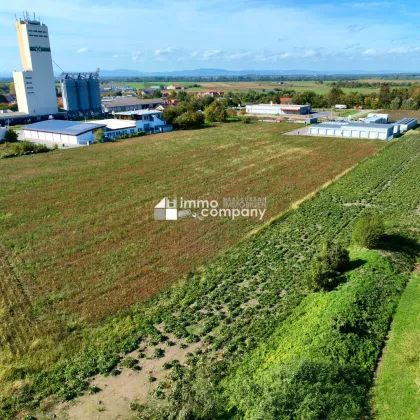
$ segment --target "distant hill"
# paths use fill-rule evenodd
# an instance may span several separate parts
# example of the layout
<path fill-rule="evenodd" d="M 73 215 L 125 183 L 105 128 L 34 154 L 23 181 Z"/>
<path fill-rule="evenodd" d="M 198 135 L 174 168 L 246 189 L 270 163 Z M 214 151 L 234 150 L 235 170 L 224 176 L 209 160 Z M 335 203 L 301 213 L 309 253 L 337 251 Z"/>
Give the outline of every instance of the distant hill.
<path fill-rule="evenodd" d="M 203 77 L 210 76 L 235 76 L 258 75 L 326 75 L 349 74 L 353 75 L 358 74 L 372 75 L 377 74 L 395 74 L 395 71 L 365 71 L 361 70 L 349 71 L 332 71 L 296 70 L 238 70 L 212 69 L 200 68 L 202 69 L 185 70 L 161 72 L 143 72 L 135 70 L 122 69 L 112 70 L 101 70 L 99 74 L 103 77 L 148 77 L 152 76 L 159 77 L 169 76 L 167 77 L 186 76 L 198 76 Z"/>

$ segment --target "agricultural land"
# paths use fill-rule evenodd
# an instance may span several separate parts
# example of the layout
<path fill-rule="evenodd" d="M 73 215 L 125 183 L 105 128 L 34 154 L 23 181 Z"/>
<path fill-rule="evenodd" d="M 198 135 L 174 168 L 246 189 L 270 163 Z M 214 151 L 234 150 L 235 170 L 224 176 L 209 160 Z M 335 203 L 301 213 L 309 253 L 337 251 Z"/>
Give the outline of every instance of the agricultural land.
<path fill-rule="evenodd" d="M 4 397 L 17 386 L 32 382 L 34 375 L 86 346 L 89 328 L 99 324 L 107 316 L 153 296 L 164 287 L 208 261 L 304 197 L 385 146 L 384 142 L 356 141 L 286 136 L 282 134 L 298 125 L 285 123 L 276 125 L 228 123 L 193 131 L 177 132 L 66 151 L 56 151 L 43 155 L 21 157 L 2 161 L 1 174 L 4 181 L 0 202 L 2 285 L 1 383 Z M 153 221 L 153 207 L 165 196 L 221 200 L 225 197 L 245 196 L 250 194 L 268 198 L 268 210 L 263 220 L 253 219 L 233 220 L 216 218 L 199 223 L 191 219 L 175 223 Z"/>
<path fill-rule="evenodd" d="M 147 419 L 154 410 L 164 413 L 205 413 L 207 418 L 237 414 L 246 418 L 259 418 L 264 411 L 270 419 L 287 412 L 298 415 L 326 412 L 329 419 L 351 408 L 351 419 L 368 411 L 368 394 L 393 311 L 414 267 L 418 233 L 420 137 L 408 134 L 386 146 L 382 142 L 283 136 L 290 124 L 227 124 L 190 132 L 174 133 L 95 146 L 82 153 L 77 150 L 18 158 L 19 172 L 2 163 L 2 174 L 10 187 L 2 191 L 3 284 L 14 293 L 4 293 L 3 314 L 14 312 L 14 318 L 6 317 L 2 356 L 2 414 L 36 409 L 53 410 L 75 417 L 94 412 L 106 419 L 113 405 Z M 349 246 L 352 227 L 364 211 L 373 208 L 385 219 L 387 233 L 380 251 L 351 249 L 352 266 L 343 274 L 342 285 L 332 292 L 309 292 L 306 280 L 310 260 L 326 237 Z M 269 198 L 272 208 L 263 223 L 227 220 L 167 222 L 152 222 L 152 208 L 163 196 L 192 195 L 202 198 L 244 194 L 252 191 Z M 139 374 L 137 385 L 125 395 L 117 395 L 115 404 L 97 406 L 104 388 L 125 392 L 116 380 Z M 284 209 L 375 152 L 376 154 L 293 211 L 276 218 Z M 53 400 L 70 401 L 79 395 L 75 402 L 51 407 Z M 260 226 L 262 230 L 244 239 L 246 235 Z M 301 399 L 319 402 L 303 406 Z M 303 379 L 301 367 L 311 375 Z M 318 390 L 331 397 L 319 398 Z M 199 244 L 204 235 L 207 245 Z M 283 387 L 292 380 L 294 387 Z M 250 380 L 258 386 L 250 388 Z"/>

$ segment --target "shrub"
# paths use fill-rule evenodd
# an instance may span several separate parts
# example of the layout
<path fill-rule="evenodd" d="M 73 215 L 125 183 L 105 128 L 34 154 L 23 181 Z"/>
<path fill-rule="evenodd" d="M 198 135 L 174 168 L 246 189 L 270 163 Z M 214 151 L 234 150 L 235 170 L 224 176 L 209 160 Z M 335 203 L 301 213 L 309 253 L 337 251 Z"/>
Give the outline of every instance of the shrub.
<path fill-rule="evenodd" d="M 321 290 L 319 289 L 330 290 L 338 285 L 339 281 L 339 275 L 345 270 L 349 263 L 349 252 L 339 244 L 327 241 L 322 246 L 317 255 L 316 255 L 312 264 L 310 276 L 310 286 L 315 290 Z"/>
<path fill-rule="evenodd" d="M 5 134 L 4 140 L 2 140 L 6 143 L 16 143 L 18 140 L 18 136 L 16 132 L 12 129 L 8 129 Z"/>
<path fill-rule="evenodd" d="M 185 129 L 190 129 L 199 128 L 204 122 L 204 117 L 201 112 L 187 111 L 176 118 L 173 122 L 173 123 L 176 128 Z"/>
<path fill-rule="evenodd" d="M 131 357 L 126 357 L 121 361 L 120 366 L 132 369 L 138 369 L 138 360 L 135 359 Z"/>
<path fill-rule="evenodd" d="M 244 124 L 250 124 L 251 122 L 251 117 L 249 116 L 243 116 L 245 117 L 241 117 L 243 118 L 241 119 Z"/>
<path fill-rule="evenodd" d="M 102 143 L 103 141 L 104 135 L 104 131 L 101 129 L 100 129 L 96 131 L 94 135 L 94 138 L 97 143 Z"/>
<path fill-rule="evenodd" d="M 164 357 L 165 354 L 165 350 L 160 348 L 158 348 L 154 350 L 154 357 L 156 358 L 160 358 Z"/>
<path fill-rule="evenodd" d="M 352 240 L 353 244 L 365 248 L 372 249 L 378 246 L 380 240 L 384 233 L 384 224 L 380 216 L 374 213 L 369 212 L 362 215 L 356 224 L 353 231 L 352 236 Z"/>

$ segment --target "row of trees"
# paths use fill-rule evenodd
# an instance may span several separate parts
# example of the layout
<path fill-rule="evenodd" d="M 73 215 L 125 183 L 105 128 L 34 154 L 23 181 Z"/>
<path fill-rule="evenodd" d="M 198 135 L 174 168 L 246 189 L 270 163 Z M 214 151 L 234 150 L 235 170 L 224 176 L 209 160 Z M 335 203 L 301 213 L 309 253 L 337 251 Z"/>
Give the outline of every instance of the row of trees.
<path fill-rule="evenodd" d="M 310 90 L 299 92 L 292 89 L 283 89 L 274 91 L 262 92 L 253 91 L 241 92 L 226 92 L 224 96 L 220 101 L 225 108 L 229 107 L 242 105 L 248 103 L 280 103 L 280 97 L 291 97 L 294 104 L 308 104 L 315 108 L 328 108 L 338 104 L 344 104 L 351 109 L 355 106 L 362 106 L 369 109 L 394 109 L 415 110 L 420 108 L 420 86 L 416 84 L 409 87 L 399 87 L 391 88 L 388 83 L 382 83 L 378 92 L 373 92 L 365 93 L 357 91 L 345 93 L 339 86 L 334 86 L 325 94 L 319 94 Z M 173 91 L 170 98 L 177 98 L 182 102 L 192 105 L 195 109 L 199 109 L 203 110 L 215 100 L 211 96 L 199 97 L 195 95 L 190 95 L 185 91 Z"/>

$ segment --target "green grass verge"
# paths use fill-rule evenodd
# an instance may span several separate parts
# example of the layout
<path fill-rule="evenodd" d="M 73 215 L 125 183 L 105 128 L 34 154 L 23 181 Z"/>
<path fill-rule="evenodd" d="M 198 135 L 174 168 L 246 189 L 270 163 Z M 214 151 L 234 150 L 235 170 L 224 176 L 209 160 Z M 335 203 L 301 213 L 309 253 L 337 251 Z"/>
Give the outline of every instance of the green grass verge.
<path fill-rule="evenodd" d="M 388 343 L 387 343 L 375 382 L 375 386 L 373 390 L 373 406 L 377 420 L 392 420 L 397 419 L 418 420 L 420 411 L 420 290 L 420 273 L 415 273 L 412 277 L 400 301 L 392 326 Z"/>
<path fill-rule="evenodd" d="M 396 272 L 389 258 L 380 255 L 374 251 L 353 252 L 352 261 L 358 267 L 344 276 L 342 286 L 331 292 L 314 293 L 305 298 L 302 303 L 274 333 L 271 337 L 243 362 L 235 375 L 225 381 L 226 391 L 230 408 L 238 411 L 240 418 L 255 419 L 302 418 L 356 419 L 365 413 L 368 392 L 378 356 L 387 332 L 389 323 L 400 294 L 404 287 L 407 277 Z"/>

